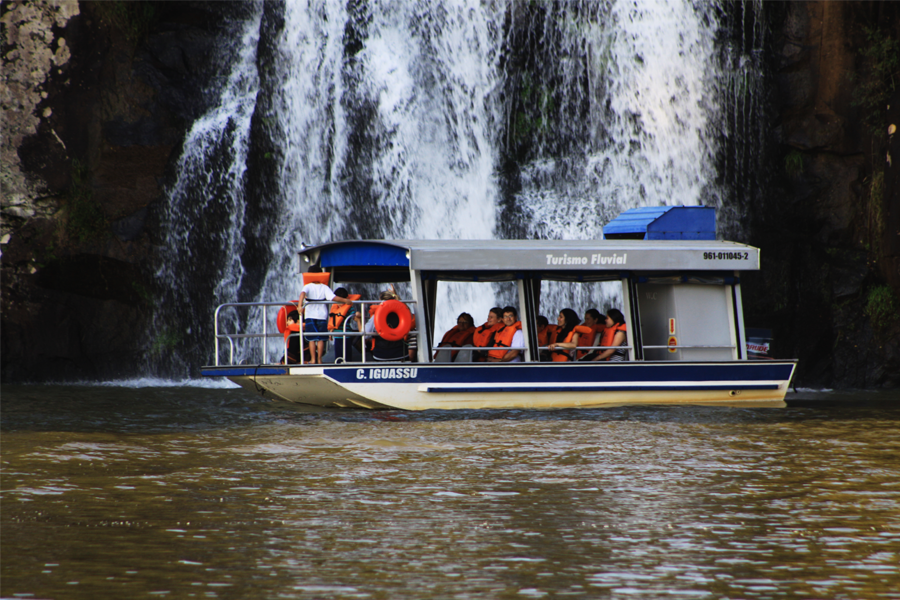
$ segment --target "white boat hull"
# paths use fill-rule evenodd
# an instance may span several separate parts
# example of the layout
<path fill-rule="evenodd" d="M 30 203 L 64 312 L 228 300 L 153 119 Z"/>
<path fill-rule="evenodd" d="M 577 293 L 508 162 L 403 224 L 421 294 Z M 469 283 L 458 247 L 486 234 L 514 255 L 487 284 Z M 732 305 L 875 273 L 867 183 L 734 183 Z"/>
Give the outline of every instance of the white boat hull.
<path fill-rule="evenodd" d="M 445 409 L 547 409 L 582 408 L 635 404 L 695 404 L 761 406 L 782 406 L 795 366 L 794 361 L 743 361 L 716 363 L 646 363 L 477 365 L 472 366 L 407 364 L 334 366 L 330 365 L 278 367 L 267 366 L 233 367 L 204 367 L 204 376 L 223 376 L 254 392 L 292 402 L 323 407 L 414 410 Z"/>

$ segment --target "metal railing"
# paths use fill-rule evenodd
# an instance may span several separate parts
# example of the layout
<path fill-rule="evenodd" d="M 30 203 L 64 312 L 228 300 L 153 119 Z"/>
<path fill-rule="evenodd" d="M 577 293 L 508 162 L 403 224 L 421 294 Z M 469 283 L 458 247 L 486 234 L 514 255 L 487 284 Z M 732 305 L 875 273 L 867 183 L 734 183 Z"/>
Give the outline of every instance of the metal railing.
<path fill-rule="evenodd" d="M 300 365 L 304 365 L 304 333 L 302 325 L 299 332 L 285 336 L 280 332 L 269 333 L 268 307 L 281 307 L 297 304 L 290 301 L 282 302 L 266 302 L 226 303 L 218 306 L 215 312 L 214 332 L 215 340 L 215 365 L 220 367 L 220 340 L 227 340 L 229 349 L 229 365 L 234 365 L 235 340 L 260 339 L 263 361 L 268 360 L 268 339 L 274 337 L 284 338 L 282 359 L 287 363 L 287 352 L 290 338 L 299 336 L 300 356 Z M 223 332 L 220 326 L 220 312 L 228 308 L 262 308 L 262 331 L 253 333 Z M 383 304 L 383 300 L 355 300 L 352 305 L 360 305 L 363 309 L 359 310 L 361 320 L 359 332 L 345 330 L 351 319 L 345 317 L 342 330 L 313 333 L 315 337 L 343 337 L 344 348 L 346 357 L 346 341 L 348 337 L 376 337 L 376 333 L 366 333 L 365 328 L 368 312 L 364 307 L 368 305 Z M 366 344 L 362 343 L 361 361 L 343 361 L 352 364 L 367 362 Z M 305 302 L 306 305 L 315 304 L 332 305 L 333 301 L 318 300 Z M 409 330 L 408 335 L 418 336 L 418 328 Z M 415 307 L 416 301 L 400 301 L 407 305 Z M 263 362 L 259 364 L 270 364 Z"/>
<path fill-rule="evenodd" d="M 597 350 L 616 349 L 629 350 L 634 347 L 630 345 L 621 345 L 619 346 L 578 346 L 574 348 L 565 348 L 555 350 L 557 351 L 563 351 L 570 355 L 570 358 L 575 352 Z M 539 353 L 546 350 L 546 351 L 553 352 L 549 346 L 539 346 Z"/>

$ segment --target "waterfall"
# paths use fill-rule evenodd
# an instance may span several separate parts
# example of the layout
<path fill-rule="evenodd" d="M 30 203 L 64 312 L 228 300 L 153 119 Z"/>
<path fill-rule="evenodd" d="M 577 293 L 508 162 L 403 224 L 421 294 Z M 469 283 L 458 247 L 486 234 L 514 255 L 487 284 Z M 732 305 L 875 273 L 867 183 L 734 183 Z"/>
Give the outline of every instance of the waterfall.
<path fill-rule="evenodd" d="M 470 239 L 503 237 L 587 239 L 600 237 L 603 223 L 629 207 L 668 204 L 720 205 L 722 192 L 715 168 L 720 142 L 718 7 L 684 0 L 621 0 L 544 3 L 421 0 L 401 3 L 299 1 L 258 3 L 248 18 L 217 105 L 195 123 L 185 142 L 176 183 L 170 187 L 161 278 L 171 286 L 166 302 L 185 305 L 184 316 L 194 323 L 219 303 L 237 300 L 286 300 L 297 297 L 302 283 L 296 271 L 299 246 L 352 238 L 431 238 Z M 499 287 L 452 285 L 437 317 L 437 335 L 454 323 L 456 314 L 465 309 L 481 322 L 492 304 L 512 300 Z M 552 318 L 563 305 L 583 308 L 621 302 L 616 290 L 605 285 L 574 296 L 551 285 L 546 288 L 544 313 Z M 208 325 L 198 346 L 207 361 L 211 336 Z M 210 226 L 198 229 L 197 219 L 210 220 Z"/>

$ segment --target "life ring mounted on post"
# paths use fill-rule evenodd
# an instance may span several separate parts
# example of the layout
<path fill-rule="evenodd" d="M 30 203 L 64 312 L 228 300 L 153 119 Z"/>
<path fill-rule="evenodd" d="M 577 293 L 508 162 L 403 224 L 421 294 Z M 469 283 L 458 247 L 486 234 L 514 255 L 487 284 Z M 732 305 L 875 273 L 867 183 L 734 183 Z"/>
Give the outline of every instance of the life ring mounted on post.
<path fill-rule="evenodd" d="M 404 338 L 408 334 L 412 327 L 413 320 L 412 315 L 408 307 L 403 302 L 393 299 L 382 303 L 375 313 L 374 320 L 374 325 L 377 332 L 380 337 L 388 341 L 398 341 Z M 393 314 L 398 318 L 398 323 L 395 327 L 391 327 L 388 323 L 388 317 Z"/>

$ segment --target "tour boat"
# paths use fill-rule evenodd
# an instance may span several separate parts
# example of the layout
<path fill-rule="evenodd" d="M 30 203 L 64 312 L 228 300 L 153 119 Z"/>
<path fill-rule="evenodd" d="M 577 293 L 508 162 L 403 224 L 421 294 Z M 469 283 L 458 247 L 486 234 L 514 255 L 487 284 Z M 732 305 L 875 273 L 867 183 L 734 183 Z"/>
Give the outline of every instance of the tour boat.
<path fill-rule="evenodd" d="M 201 368 L 203 376 L 223 377 L 264 396 L 318 407 L 415 410 L 438 409 L 544 409 L 589 408 L 630 404 L 719 404 L 753 406 L 783 406 L 797 360 L 758 359 L 759 352 L 749 351 L 741 304 L 741 273 L 760 269 L 760 249 L 744 244 L 715 240 L 715 209 L 700 207 L 658 207 L 629 210 L 605 226 L 602 240 L 339 240 L 299 250 L 300 271 L 307 274 L 313 265 L 322 269 L 311 278 L 327 281 L 330 286 L 369 290 L 370 299 L 355 301 L 364 321 L 371 318 L 369 308 L 380 304 L 376 292 L 392 283 L 409 294 L 398 302 L 416 316 L 397 325 L 400 334 L 415 338 L 414 355 L 400 362 L 377 362 L 370 351 L 370 334 L 337 330 L 326 334 L 349 340 L 363 338 L 362 352 L 346 362 L 318 364 L 280 364 L 287 337 L 273 326 L 277 306 L 282 314 L 294 307 L 290 301 L 224 304 L 216 309 L 214 362 Z M 435 330 L 435 316 L 443 301 L 441 282 L 477 282 L 514 287 L 524 343 L 519 349 L 521 362 L 471 362 L 472 352 L 459 352 L 454 362 L 436 362 L 436 347 L 444 332 Z M 549 306 L 547 289 L 571 291 L 570 298 L 590 296 L 578 293 L 579 286 L 613 285 L 625 320 L 627 361 L 547 361 L 547 346 L 539 346 L 537 316 L 542 313 L 553 323 L 563 306 Z M 260 325 L 256 331 L 227 331 L 228 314 L 252 308 Z M 467 309 L 463 304 L 443 309 L 455 315 Z M 238 344 L 244 344 L 241 359 L 235 359 Z M 476 327 L 487 316 L 474 314 Z M 588 307 L 571 306 L 580 316 Z M 300 344 L 307 345 L 299 330 Z"/>

